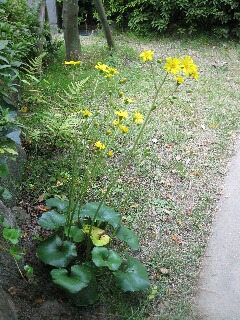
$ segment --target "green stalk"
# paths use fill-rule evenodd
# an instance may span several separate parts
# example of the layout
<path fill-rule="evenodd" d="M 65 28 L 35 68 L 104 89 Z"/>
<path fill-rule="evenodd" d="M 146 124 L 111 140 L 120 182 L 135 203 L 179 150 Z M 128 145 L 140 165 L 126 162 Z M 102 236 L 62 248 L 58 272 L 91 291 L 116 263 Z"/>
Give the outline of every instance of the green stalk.
<path fill-rule="evenodd" d="M 113 187 L 116 183 L 120 176 L 127 166 L 131 157 L 135 151 L 137 146 L 140 139 L 152 112 L 154 109 L 154 107 L 161 89 L 167 77 L 167 73 L 156 91 L 156 93 L 150 108 L 149 109 L 144 121 L 138 134 L 136 138 L 133 146 L 121 168 L 119 169 L 118 173 L 107 188 L 107 189 L 101 200 L 93 218 L 91 224 L 89 232 L 89 236 L 87 241 L 86 258 L 88 260 L 89 260 L 91 247 L 90 238 L 91 233 L 94 222 L 96 219 L 99 211 L 103 203 Z"/>

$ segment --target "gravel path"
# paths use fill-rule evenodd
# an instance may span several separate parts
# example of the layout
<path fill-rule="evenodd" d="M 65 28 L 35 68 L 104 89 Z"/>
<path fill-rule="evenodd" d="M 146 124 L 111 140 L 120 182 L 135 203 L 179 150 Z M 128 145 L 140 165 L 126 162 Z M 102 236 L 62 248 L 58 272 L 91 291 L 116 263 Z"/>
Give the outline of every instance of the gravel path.
<path fill-rule="evenodd" d="M 223 195 L 219 204 L 219 208 L 216 214 L 213 226 L 213 233 L 209 243 L 200 276 L 199 287 L 197 299 L 198 308 L 202 316 L 202 320 L 240 320 L 240 252 L 239 248 L 240 240 L 240 140 L 237 145 L 236 153 L 230 165 L 229 172 L 225 181 L 225 186 Z"/>

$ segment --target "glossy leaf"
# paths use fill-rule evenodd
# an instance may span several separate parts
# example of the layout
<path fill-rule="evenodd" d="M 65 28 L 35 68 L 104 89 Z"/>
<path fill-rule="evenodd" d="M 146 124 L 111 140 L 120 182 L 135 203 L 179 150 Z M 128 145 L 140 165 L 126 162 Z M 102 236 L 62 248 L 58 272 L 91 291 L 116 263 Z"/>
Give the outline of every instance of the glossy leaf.
<path fill-rule="evenodd" d="M 57 198 L 51 198 L 47 200 L 46 201 L 46 205 L 50 208 L 56 208 L 63 212 L 66 212 L 69 204 L 69 201 L 68 200 L 64 200 Z"/>
<path fill-rule="evenodd" d="M 95 278 L 92 278 L 92 279 L 87 287 L 84 288 L 75 294 L 68 294 L 68 296 L 73 302 L 76 306 L 86 306 L 96 303 L 99 298 L 97 284 L 97 282 Z"/>
<path fill-rule="evenodd" d="M 46 264 L 60 268 L 65 267 L 77 256 L 76 248 L 74 244 L 72 242 L 68 241 L 62 241 L 60 237 L 56 235 L 50 237 L 42 242 L 40 244 L 37 249 L 37 254 L 38 258 Z"/>
<path fill-rule="evenodd" d="M 43 215 L 39 218 L 38 223 L 43 229 L 47 229 L 54 230 L 59 228 L 60 227 L 65 225 L 66 221 L 66 219 L 64 215 L 57 212 L 54 210 L 50 210 L 52 211 L 48 211 L 42 214 Z"/>
<path fill-rule="evenodd" d="M 51 275 L 53 279 L 53 282 L 66 291 L 73 294 L 78 292 L 89 284 L 91 277 L 90 273 L 84 267 L 77 265 L 71 266 L 71 270 L 70 275 L 66 269 L 54 269 L 51 271 Z"/>
<path fill-rule="evenodd" d="M 123 225 L 117 230 L 117 231 L 115 235 L 117 238 L 127 243 L 129 247 L 133 250 L 138 250 L 139 248 L 139 243 L 138 238 L 134 232 Z"/>
<path fill-rule="evenodd" d="M 114 251 L 112 250 L 108 250 L 107 248 L 99 247 L 95 247 L 92 251 L 92 260 L 97 267 L 108 267 L 109 269 L 114 271 L 119 269 L 120 265 L 122 264 L 122 260 L 120 256 Z"/>
<path fill-rule="evenodd" d="M 69 237 L 73 239 L 74 242 L 82 242 L 84 240 L 85 236 L 84 232 L 76 226 L 71 226 L 70 230 Z M 66 228 L 65 231 L 65 235 L 68 235 L 68 228 Z"/>
<path fill-rule="evenodd" d="M 115 278 L 117 284 L 124 292 L 129 291 L 133 292 L 134 291 L 138 291 L 143 290 L 149 287 L 150 283 L 148 277 L 147 271 L 143 264 L 138 260 L 134 258 L 133 258 L 128 255 L 127 258 L 127 263 L 128 261 L 126 268 L 122 271 L 119 270 L 114 272 L 113 274 Z"/>
<path fill-rule="evenodd" d="M 106 222 L 115 228 L 118 226 L 121 219 L 121 215 L 120 214 L 115 212 L 112 208 L 109 207 L 104 204 L 103 203 L 101 207 L 99 210 L 96 220 L 103 222 Z M 93 220 L 95 214 L 98 208 L 100 203 L 98 202 L 90 202 L 86 204 L 85 204 L 82 209 L 80 213 L 80 216 L 83 217 L 88 217 L 92 219 Z"/>

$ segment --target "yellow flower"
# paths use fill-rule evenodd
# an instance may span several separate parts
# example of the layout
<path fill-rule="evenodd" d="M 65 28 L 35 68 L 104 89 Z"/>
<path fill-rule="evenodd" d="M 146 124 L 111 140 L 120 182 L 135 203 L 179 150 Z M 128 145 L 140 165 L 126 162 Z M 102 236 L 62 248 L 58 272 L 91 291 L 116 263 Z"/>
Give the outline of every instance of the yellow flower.
<path fill-rule="evenodd" d="M 106 73 L 105 78 L 109 78 L 113 76 L 114 75 L 119 74 L 119 72 L 114 68 L 110 67 L 105 64 L 103 64 L 100 62 L 99 61 L 95 67 L 97 69 L 101 71 L 99 72 L 103 72 Z"/>
<path fill-rule="evenodd" d="M 87 117 L 92 116 L 92 113 L 88 110 L 86 109 L 82 111 L 84 117 Z"/>
<path fill-rule="evenodd" d="M 194 67 L 190 73 L 190 76 L 193 77 L 197 82 L 199 78 L 197 66 L 195 66 L 195 69 Z"/>
<path fill-rule="evenodd" d="M 120 117 L 120 119 L 123 118 L 127 118 L 128 116 L 128 112 L 123 110 L 118 110 L 120 111 L 117 111 L 114 113 Z"/>
<path fill-rule="evenodd" d="M 133 119 L 134 123 L 140 124 L 143 123 L 144 116 L 140 113 L 136 111 L 134 114 L 134 118 Z"/>
<path fill-rule="evenodd" d="M 117 126 L 119 123 L 120 122 L 119 119 L 115 119 L 112 123 L 112 125 Z"/>
<path fill-rule="evenodd" d="M 124 78 L 120 80 L 119 83 L 125 83 L 127 80 L 127 78 Z"/>
<path fill-rule="evenodd" d="M 129 128 L 122 124 L 120 124 L 119 127 L 120 131 L 124 133 L 127 133 L 129 130 Z"/>
<path fill-rule="evenodd" d="M 174 78 L 177 82 L 178 86 L 179 85 L 185 81 L 183 77 L 179 76 L 178 76 Z"/>
<path fill-rule="evenodd" d="M 173 60 L 171 57 L 167 57 L 169 58 L 166 58 L 166 65 L 165 63 L 164 67 L 166 70 L 166 72 L 170 73 L 174 75 L 175 75 L 181 72 L 182 67 L 182 63 L 181 59 L 180 59 L 176 57 Z"/>
<path fill-rule="evenodd" d="M 96 148 L 97 147 L 99 150 L 103 150 L 107 147 L 100 141 L 98 141 L 94 144 Z"/>
<path fill-rule="evenodd" d="M 110 73 L 114 75 L 116 74 L 120 74 L 119 73 L 115 68 L 109 67 L 108 68 L 108 73 Z"/>
<path fill-rule="evenodd" d="M 146 50 L 142 52 L 139 56 L 142 60 L 144 62 L 153 60 L 154 51 L 148 50 Z"/>
<path fill-rule="evenodd" d="M 124 101 L 126 104 L 131 103 L 134 101 L 130 98 L 125 98 Z"/>
<path fill-rule="evenodd" d="M 122 97 L 124 93 L 122 92 L 124 91 L 120 91 L 119 93 L 119 97 Z"/>
<path fill-rule="evenodd" d="M 109 73 L 108 72 L 105 76 L 105 78 L 109 78 L 113 76 L 113 74 Z"/>
<path fill-rule="evenodd" d="M 103 72 L 107 72 L 107 70 L 108 66 L 104 64 L 103 64 L 100 62 L 98 62 L 96 66 L 95 64 L 95 68 Z"/>
<path fill-rule="evenodd" d="M 64 64 L 67 65 L 80 65 L 81 63 L 81 61 L 65 61 Z"/>
<path fill-rule="evenodd" d="M 113 151 L 111 149 L 108 153 L 108 157 L 112 157 L 113 155 Z"/>

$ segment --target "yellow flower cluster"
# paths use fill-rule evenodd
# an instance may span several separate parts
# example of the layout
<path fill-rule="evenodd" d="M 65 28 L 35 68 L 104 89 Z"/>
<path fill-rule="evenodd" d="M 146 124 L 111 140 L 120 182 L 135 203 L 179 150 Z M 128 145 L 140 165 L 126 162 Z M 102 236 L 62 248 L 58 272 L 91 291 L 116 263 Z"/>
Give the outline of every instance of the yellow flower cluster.
<path fill-rule="evenodd" d="M 153 60 L 154 51 L 148 50 L 146 50 L 142 52 L 139 56 L 145 64 L 146 61 L 150 61 Z"/>
<path fill-rule="evenodd" d="M 97 69 L 106 74 L 105 77 L 105 78 L 109 78 L 117 74 L 119 74 L 119 72 L 114 68 L 110 67 L 105 64 L 103 64 L 100 62 L 98 62 L 96 66 L 95 64 L 95 69 Z"/>
<path fill-rule="evenodd" d="M 127 111 L 121 110 L 117 111 L 114 113 L 119 116 L 120 119 L 124 118 L 128 118 L 128 116 L 129 116 Z"/>
<path fill-rule="evenodd" d="M 190 56 L 185 56 L 187 57 L 181 58 L 173 57 L 175 58 L 170 57 L 166 58 L 166 62 L 164 66 L 166 72 L 171 74 L 175 76 L 175 79 L 178 83 L 179 84 L 183 82 L 184 80 L 183 76 L 195 78 L 193 79 L 198 80 L 199 76 L 198 75 L 198 68 Z"/>
<path fill-rule="evenodd" d="M 67 65 L 80 65 L 81 63 L 81 61 L 65 61 L 64 64 Z"/>
<path fill-rule="evenodd" d="M 95 141 L 95 145 L 94 143 L 95 147 L 98 147 L 96 148 L 100 151 L 105 149 L 106 147 L 101 141 L 97 141 L 96 143 Z"/>

